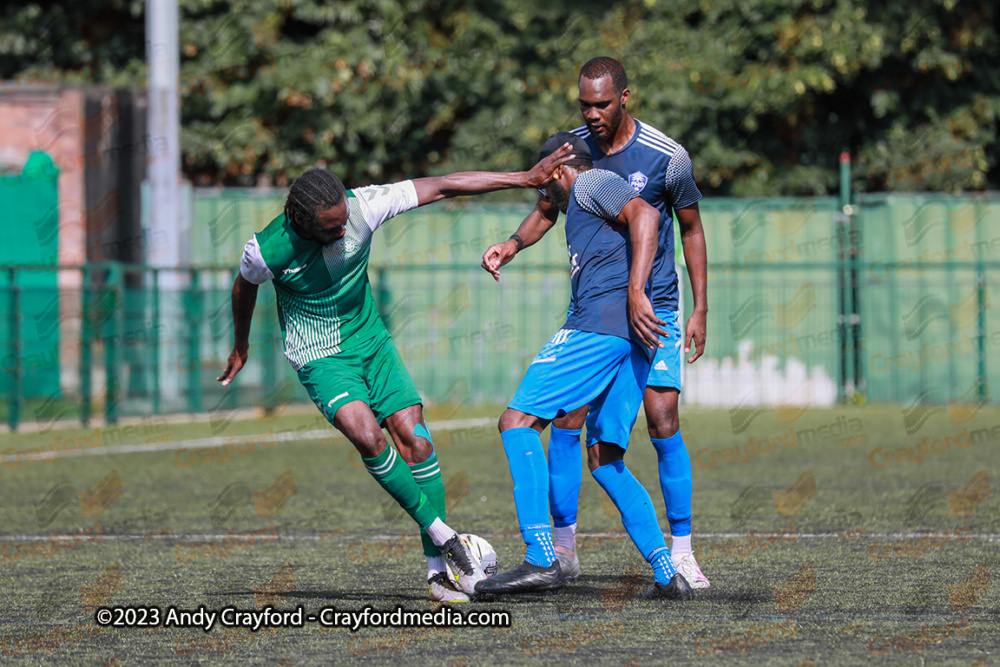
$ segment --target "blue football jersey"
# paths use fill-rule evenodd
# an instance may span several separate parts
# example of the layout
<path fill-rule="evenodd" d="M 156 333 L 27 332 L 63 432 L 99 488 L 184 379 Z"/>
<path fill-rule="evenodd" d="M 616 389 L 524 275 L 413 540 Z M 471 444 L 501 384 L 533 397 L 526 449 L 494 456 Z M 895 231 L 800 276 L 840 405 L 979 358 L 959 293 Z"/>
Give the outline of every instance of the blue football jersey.
<path fill-rule="evenodd" d="M 636 120 L 636 132 L 624 148 L 610 155 L 603 153 L 585 125 L 571 131 L 586 141 L 593 155 L 595 168 L 612 171 L 625 179 L 642 198 L 660 212 L 659 243 L 651 274 L 651 299 L 654 309 L 676 310 L 678 306 L 678 287 L 674 261 L 674 240 L 672 210 L 691 206 L 702 198 L 693 176 L 693 168 L 688 153 L 682 146 L 651 126 Z"/>
<path fill-rule="evenodd" d="M 570 259 L 572 296 L 567 321 L 563 328 L 617 336 L 639 342 L 628 321 L 627 302 L 631 254 L 629 230 L 626 226 L 615 221 L 626 204 L 639 195 L 619 176 L 606 170 L 593 169 L 576 176 L 567 210 L 565 228 Z"/>

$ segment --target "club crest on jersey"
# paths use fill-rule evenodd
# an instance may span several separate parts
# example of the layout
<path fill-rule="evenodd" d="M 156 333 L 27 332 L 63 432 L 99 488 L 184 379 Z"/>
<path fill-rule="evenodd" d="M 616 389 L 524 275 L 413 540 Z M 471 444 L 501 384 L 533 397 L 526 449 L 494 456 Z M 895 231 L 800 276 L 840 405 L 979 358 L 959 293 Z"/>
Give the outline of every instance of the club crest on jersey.
<path fill-rule="evenodd" d="M 347 238 L 342 238 L 329 245 L 324 247 L 324 255 L 331 257 L 338 257 L 351 254 L 359 247 L 359 243 L 355 239 Z"/>
<path fill-rule="evenodd" d="M 637 192 L 641 192 L 648 182 L 648 177 L 640 171 L 630 173 L 629 180 L 630 186 Z"/>

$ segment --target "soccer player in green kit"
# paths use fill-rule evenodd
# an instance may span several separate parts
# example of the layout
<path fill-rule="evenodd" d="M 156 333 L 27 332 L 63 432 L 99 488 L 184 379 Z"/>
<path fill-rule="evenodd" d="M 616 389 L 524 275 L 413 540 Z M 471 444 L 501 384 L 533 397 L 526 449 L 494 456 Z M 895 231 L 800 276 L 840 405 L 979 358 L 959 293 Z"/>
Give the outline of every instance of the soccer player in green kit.
<path fill-rule="evenodd" d="M 310 169 L 293 182 L 283 212 L 247 242 L 232 294 L 236 342 L 220 381 L 227 386 L 245 364 L 248 354 L 248 337 L 259 284 L 273 280 L 286 357 L 319 410 L 357 448 L 369 473 L 419 525 L 428 566 L 428 598 L 436 602 L 465 602 L 484 575 L 455 531 L 445 523 L 445 491 L 431 436 L 423 417 L 421 400 L 373 301 L 367 270 L 372 234 L 387 220 L 410 209 L 450 197 L 479 194 L 509 188 L 538 188 L 547 185 L 558 167 L 573 158 L 568 144 L 526 172 L 464 172 L 346 190 L 338 177 L 324 169 Z M 389 447 L 381 427 L 387 428 L 397 448 Z M 446 562 L 457 575 L 457 581 L 447 576 Z"/>

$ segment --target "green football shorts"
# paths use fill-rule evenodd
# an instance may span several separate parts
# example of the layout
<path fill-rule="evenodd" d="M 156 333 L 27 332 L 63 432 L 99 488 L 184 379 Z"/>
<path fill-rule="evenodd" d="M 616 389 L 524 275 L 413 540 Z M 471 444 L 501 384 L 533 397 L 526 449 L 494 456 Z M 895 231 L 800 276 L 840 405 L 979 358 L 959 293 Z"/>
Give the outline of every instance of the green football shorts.
<path fill-rule="evenodd" d="M 386 417 L 401 409 L 423 403 L 388 332 L 384 332 L 362 343 L 354 349 L 312 361 L 298 371 L 298 377 L 313 401 L 332 425 L 338 408 L 349 402 L 361 399 L 370 407 L 378 423 L 382 425 Z"/>

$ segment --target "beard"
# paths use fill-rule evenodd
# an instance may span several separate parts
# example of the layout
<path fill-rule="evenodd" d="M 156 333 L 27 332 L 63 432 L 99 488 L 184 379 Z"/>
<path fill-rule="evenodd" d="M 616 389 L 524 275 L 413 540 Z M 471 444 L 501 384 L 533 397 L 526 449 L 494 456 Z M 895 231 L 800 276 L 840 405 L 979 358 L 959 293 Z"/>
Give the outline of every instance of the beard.
<path fill-rule="evenodd" d="M 607 127 L 607 137 L 610 139 L 616 135 L 623 119 L 625 109 L 623 105 L 619 104 L 617 108 L 610 118 Z"/>
<path fill-rule="evenodd" d="M 547 186 L 547 194 L 551 203 L 557 207 L 564 215 L 567 212 L 569 200 L 569 192 L 560 186 L 557 182 L 554 181 Z"/>
<path fill-rule="evenodd" d="M 603 131 L 599 133 L 594 128 L 592 124 L 587 123 L 587 126 L 595 136 L 599 137 L 601 141 L 611 141 L 616 135 L 624 117 L 625 109 L 624 105 L 619 103 L 617 107 L 606 121 L 599 121 Z"/>

